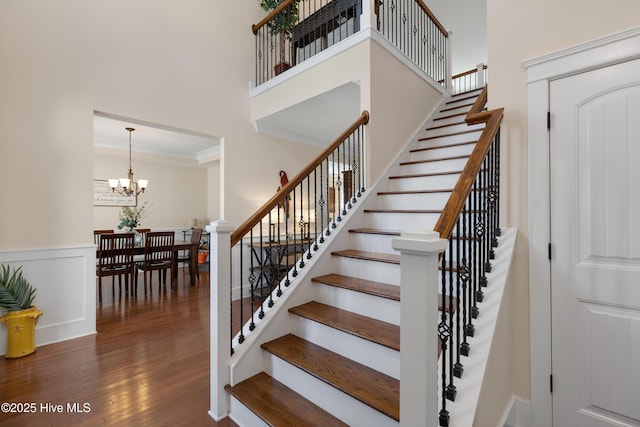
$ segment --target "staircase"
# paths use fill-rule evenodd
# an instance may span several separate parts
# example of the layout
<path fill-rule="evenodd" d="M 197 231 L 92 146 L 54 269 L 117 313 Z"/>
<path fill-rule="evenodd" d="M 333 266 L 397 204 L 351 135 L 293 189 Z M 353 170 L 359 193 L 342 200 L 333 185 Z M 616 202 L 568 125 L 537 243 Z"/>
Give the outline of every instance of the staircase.
<path fill-rule="evenodd" d="M 314 299 L 288 309 L 290 320 L 290 333 L 262 344 L 264 371 L 226 389 L 231 395 L 231 416 L 241 426 L 337 426 L 341 425 L 390 426 L 399 424 L 400 332 L 400 297 L 399 280 L 400 256 L 391 248 L 391 239 L 400 235 L 400 231 L 414 228 L 433 229 L 485 124 L 469 126 L 464 122 L 465 116 L 479 94 L 479 90 L 455 96 L 445 104 L 422 135 L 384 182 L 375 187 L 375 197 L 369 197 L 358 221 L 351 221 L 344 247 L 324 254 L 331 257 L 331 272 L 313 277 L 308 285 L 313 287 Z M 439 308 L 451 314 L 456 296 L 444 298 L 441 294 Z"/>

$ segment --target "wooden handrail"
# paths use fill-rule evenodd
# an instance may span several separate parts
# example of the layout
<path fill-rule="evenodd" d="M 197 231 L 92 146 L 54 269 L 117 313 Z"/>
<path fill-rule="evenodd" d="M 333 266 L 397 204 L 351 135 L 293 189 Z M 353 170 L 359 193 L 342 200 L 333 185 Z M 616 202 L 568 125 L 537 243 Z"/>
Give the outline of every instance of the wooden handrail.
<path fill-rule="evenodd" d="M 445 37 L 447 38 L 448 36 L 448 32 L 446 29 L 439 21 L 436 17 L 426 5 L 422 0 L 415 0 L 416 2 L 420 7 L 429 17 L 434 23 Z"/>
<path fill-rule="evenodd" d="M 487 97 L 487 85 L 482 92 L 465 118 L 468 124 L 487 123 L 464 169 L 461 174 L 447 203 L 434 228 L 435 231 L 439 232 L 442 239 L 450 239 L 459 217 L 463 209 L 474 182 L 482 166 L 483 162 L 498 131 L 503 115 L 504 108 L 487 111 L 482 111 L 486 103 Z"/>
<path fill-rule="evenodd" d="M 236 244 L 275 207 L 284 202 L 285 198 L 312 172 L 339 146 L 344 142 L 346 138 L 362 125 L 366 125 L 369 121 L 369 112 L 365 110 L 357 120 L 352 124 L 341 134 L 314 160 L 310 163 L 283 187 L 258 210 L 231 234 L 231 244 L 232 248 Z"/>
<path fill-rule="evenodd" d="M 270 21 L 291 3 L 300 0 L 286 0 L 268 14 L 260 21 L 256 24 L 252 25 L 252 32 L 256 35 L 260 28 L 267 24 Z"/>
<path fill-rule="evenodd" d="M 473 74 L 478 72 L 478 70 L 479 69 L 475 68 L 457 74 L 452 76 L 452 79 L 460 78 L 465 76 L 468 75 Z M 485 70 L 487 69 L 487 65 L 486 64 L 483 66 L 483 70 Z"/>

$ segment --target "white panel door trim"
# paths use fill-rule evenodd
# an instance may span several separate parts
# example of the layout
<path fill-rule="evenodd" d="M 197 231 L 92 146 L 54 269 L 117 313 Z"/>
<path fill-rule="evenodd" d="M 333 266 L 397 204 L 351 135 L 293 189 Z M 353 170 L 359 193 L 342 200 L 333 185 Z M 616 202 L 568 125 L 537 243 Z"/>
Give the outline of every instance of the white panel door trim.
<path fill-rule="evenodd" d="M 626 61 L 640 57 L 640 27 L 632 29 L 525 61 L 523 65 L 527 71 L 528 93 L 528 136 L 529 192 L 528 197 L 529 219 L 529 266 L 531 359 L 531 425 L 542 427 L 552 425 L 552 399 L 550 391 L 551 351 L 550 265 L 548 258 L 548 246 L 550 242 L 549 167 L 549 136 L 546 118 L 549 105 L 549 85 L 551 80 Z"/>

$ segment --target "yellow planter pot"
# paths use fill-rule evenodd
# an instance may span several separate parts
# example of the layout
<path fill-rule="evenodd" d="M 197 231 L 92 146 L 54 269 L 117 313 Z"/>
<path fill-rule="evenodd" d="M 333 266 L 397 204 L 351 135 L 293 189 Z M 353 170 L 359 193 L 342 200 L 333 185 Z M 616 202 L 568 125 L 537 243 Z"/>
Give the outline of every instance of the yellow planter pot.
<path fill-rule="evenodd" d="M 24 310 L 8 312 L 4 316 L 0 317 L 0 322 L 4 323 L 7 329 L 7 350 L 5 356 L 7 358 L 15 358 L 25 356 L 34 352 L 36 347 L 35 342 L 35 326 L 39 317 L 44 313 L 35 307 Z"/>

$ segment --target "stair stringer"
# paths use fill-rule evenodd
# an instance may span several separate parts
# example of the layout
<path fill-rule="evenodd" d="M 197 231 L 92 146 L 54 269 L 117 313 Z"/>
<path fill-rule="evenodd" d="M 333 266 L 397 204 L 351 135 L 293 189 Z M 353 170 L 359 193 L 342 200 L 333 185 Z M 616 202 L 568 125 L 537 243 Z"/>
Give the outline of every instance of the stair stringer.
<path fill-rule="evenodd" d="M 397 174 L 400 168 L 400 163 L 409 159 L 411 150 L 419 146 L 419 139 L 426 134 L 426 130 L 438 115 L 440 110 L 449 98 L 443 98 L 440 104 L 432 113 L 417 129 L 413 136 L 390 162 L 385 172 L 366 191 L 357 201 L 337 225 L 335 229 L 330 229 L 330 236 L 325 236 L 325 242 L 318 245 L 318 250 L 312 252 L 312 258 L 305 261 L 305 267 L 298 270 L 298 276 L 290 279 L 290 284 L 287 288 L 282 285 L 282 295 L 273 297 L 275 303 L 271 308 L 265 307 L 265 316 L 255 321 L 256 326 L 241 345 L 237 345 L 237 337 L 233 339 L 234 353 L 230 360 L 230 385 L 232 386 L 264 370 L 264 362 L 261 345 L 293 331 L 288 311 L 289 308 L 311 301 L 314 297 L 315 288 L 309 279 L 313 277 L 331 273 L 334 267 L 331 252 L 348 247 L 351 237 L 347 229 L 363 227 L 367 225 L 363 210 L 377 207 L 376 192 L 388 190 L 390 176 Z"/>

